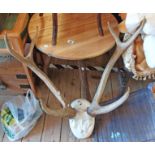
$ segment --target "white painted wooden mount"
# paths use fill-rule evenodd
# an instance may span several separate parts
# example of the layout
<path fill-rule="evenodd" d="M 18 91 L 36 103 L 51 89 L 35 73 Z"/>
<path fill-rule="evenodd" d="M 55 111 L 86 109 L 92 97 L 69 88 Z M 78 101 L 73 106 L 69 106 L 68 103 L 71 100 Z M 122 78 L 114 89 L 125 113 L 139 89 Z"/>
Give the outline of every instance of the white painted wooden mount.
<path fill-rule="evenodd" d="M 73 118 L 69 119 L 69 123 L 71 130 L 73 134 L 76 138 L 81 139 L 88 138 L 92 133 L 94 129 L 95 123 L 95 117 L 90 116 L 87 112 L 87 108 L 90 106 L 90 102 L 84 99 L 78 99 L 74 100 L 71 104 L 71 107 L 75 109 L 76 110 L 76 114 Z"/>

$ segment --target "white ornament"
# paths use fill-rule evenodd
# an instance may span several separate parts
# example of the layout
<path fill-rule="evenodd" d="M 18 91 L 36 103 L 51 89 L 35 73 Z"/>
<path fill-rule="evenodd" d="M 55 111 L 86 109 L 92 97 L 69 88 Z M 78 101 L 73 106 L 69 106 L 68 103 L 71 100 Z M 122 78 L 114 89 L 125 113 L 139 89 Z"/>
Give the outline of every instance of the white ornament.
<path fill-rule="evenodd" d="M 140 24 L 141 21 L 143 20 L 144 16 L 143 14 L 133 13 L 128 13 L 126 18 L 125 23 L 127 29 L 129 33 L 134 33 Z"/>
<path fill-rule="evenodd" d="M 143 45 L 146 61 L 147 63 L 150 68 L 155 68 L 155 36 L 150 35 L 146 35 L 148 36 L 145 36 Z"/>
<path fill-rule="evenodd" d="M 148 35 L 155 35 L 155 13 L 145 13 L 144 16 L 145 14 L 146 22 L 144 26 L 143 31 L 143 32 Z"/>
<path fill-rule="evenodd" d="M 77 113 L 76 112 L 76 116 L 70 119 L 69 120 L 69 124 L 72 132 L 76 138 L 81 139 L 88 138 L 92 133 L 94 129 L 95 121 L 95 117 L 90 116 L 87 112 L 87 108 L 90 106 L 90 102 L 84 99 L 76 99 L 78 100 L 74 100 L 71 104 L 71 107 L 75 109 Z"/>
<path fill-rule="evenodd" d="M 146 20 L 146 22 L 141 33 L 141 36 L 144 41 L 143 45 L 146 61 L 147 63 L 150 68 L 155 68 L 155 13 L 142 13 L 144 14 L 136 13 L 132 14 L 128 13 L 126 19 L 125 24 L 127 29 L 129 33 L 134 33 L 142 20 L 143 19 L 145 18 Z M 126 64 L 128 64 L 127 62 Z"/>

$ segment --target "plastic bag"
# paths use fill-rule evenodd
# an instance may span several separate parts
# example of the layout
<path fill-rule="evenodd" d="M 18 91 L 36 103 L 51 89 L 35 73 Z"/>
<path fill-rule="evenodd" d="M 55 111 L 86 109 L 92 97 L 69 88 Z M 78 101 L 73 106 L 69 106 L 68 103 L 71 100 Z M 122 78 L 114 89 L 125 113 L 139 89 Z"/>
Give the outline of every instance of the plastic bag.
<path fill-rule="evenodd" d="M 12 99 L 4 103 L 2 107 L 1 114 L 1 119 L 2 127 L 5 133 L 10 141 L 15 141 L 24 137 L 30 132 L 35 125 L 37 121 L 42 114 L 42 111 L 40 107 L 39 102 L 35 97 L 32 91 L 30 90 L 28 90 L 26 96 L 21 96 L 21 95 L 13 97 Z"/>

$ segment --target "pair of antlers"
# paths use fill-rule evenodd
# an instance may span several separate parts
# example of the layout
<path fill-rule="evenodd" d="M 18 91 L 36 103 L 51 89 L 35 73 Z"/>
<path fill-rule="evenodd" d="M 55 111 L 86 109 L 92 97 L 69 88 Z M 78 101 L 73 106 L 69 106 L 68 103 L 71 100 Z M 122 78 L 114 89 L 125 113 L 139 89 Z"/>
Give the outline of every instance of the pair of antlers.
<path fill-rule="evenodd" d="M 123 104 L 126 99 L 128 98 L 130 90 L 128 88 L 124 95 L 117 100 L 110 104 L 109 105 L 101 106 L 99 104 L 103 93 L 109 76 L 112 68 L 118 59 L 122 54 L 133 42 L 140 33 L 145 23 L 145 20 L 143 20 L 140 26 L 127 42 L 121 42 L 118 36 L 117 36 L 112 28 L 108 22 L 108 27 L 110 32 L 115 40 L 117 46 L 105 69 L 103 73 L 98 87 L 94 97 L 90 106 L 87 110 L 88 114 L 95 116 L 95 115 L 107 113 L 115 109 L 119 106 Z M 38 36 L 38 27 L 37 27 L 35 36 L 31 43 L 28 55 L 24 57 L 20 55 L 16 52 L 15 51 L 11 45 L 8 39 L 7 34 L 4 36 L 4 41 L 5 39 L 6 46 L 11 55 L 15 57 L 17 59 L 22 63 L 23 63 L 29 67 L 46 85 L 49 89 L 54 95 L 63 107 L 61 109 L 55 110 L 49 109 L 46 105 L 46 104 L 41 103 L 41 106 L 43 110 L 44 111 L 48 114 L 50 114 L 56 116 L 64 117 L 66 116 L 71 117 L 75 116 L 76 112 L 75 109 L 74 109 L 69 106 L 71 105 L 66 103 L 65 99 L 61 94 L 54 84 L 44 72 L 39 68 L 37 66 L 34 61 L 33 56 L 33 49 L 37 40 Z"/>

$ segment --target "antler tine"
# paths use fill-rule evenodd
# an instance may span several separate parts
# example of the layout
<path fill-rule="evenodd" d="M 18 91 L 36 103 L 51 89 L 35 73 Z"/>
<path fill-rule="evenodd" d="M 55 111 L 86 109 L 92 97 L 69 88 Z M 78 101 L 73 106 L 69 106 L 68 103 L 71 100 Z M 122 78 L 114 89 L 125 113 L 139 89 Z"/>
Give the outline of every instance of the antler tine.
<path fill-rule="evenodd" d="M 108 23 L 108 28 L 113 37 L 114 38 L 117 45 L 117 46 L 121 47 L 120 46 L 125 49 L 133 42 L 140 33 L 146 21 L 146 19 L 142 19 L 144 20 L 142 21 L 140 26 L 137 30 L 131 37 L 128 41 L 123 43 L 124 42 L 121 42 L 119 38 L 115 32 L 114 31 L 109 22 Z"/>
<path fill-rule="evenodd" d="M 33 50 L 36 42 L 38 38 L 38 25 L 36 28 L 36 32 L 34 37 L 31 42 L 29 51 L 27 56 L 25 57 L 32 60 L 33 62 Z"/>
<path fill-rule="evenodd" d="M 136 32 L 131 36 L 129 40 L 127 40 L 127 42 L 122 43 L 123 45 L 124 50 L 125 49 L 130 45 L 132 44 L 134 40 L 135 40 L 142 30 L 144 26 L 145 22 L 146 24 L 146 19 L 144 18 Z"/>
<path fill-rule="evenodd" d="M 121 42 L 119 38 L 115 32 L 114 31 L 109 22 L 108 23 L 108 28 L 115 41 L 118 46 L 122 45 L 121 44 Z"/>
<path fill-rule="evenodd" d="M 69 117 L 67 116 L 71 117 L 75 116 L 76 113 L 75 110 L 70 107 L 65 108 L 61 109 L 50 109 L 46 104 L 42 103 L 42 100 L 40 100 L 40 104 L 42 109 L 46 114 L 55 116 L 56 117 Z"/>
<path fill-rule="evenodd" d="M 8 40 L 7 33 L 5 33 L 4 38 L 5 43 L 8 50 L 12 56 L 14 55 L 19 58 L 15 51 L 14 50 L 11 46 L 9 41 Z"/>
<path fill-rule="evenodd" d="M 96 109 L 95 107 L 93 113 L 91 113 L 88 111 L 89 114 L 93 116 L 97 115 L 102 114 L 108 113 L 114 110 L 120 106 L 128 99 L 130 91 L 130 88 L 128 87 L 125 93 L 117 100 L 110 104 L 103 106 L 98 105 Z"/>

